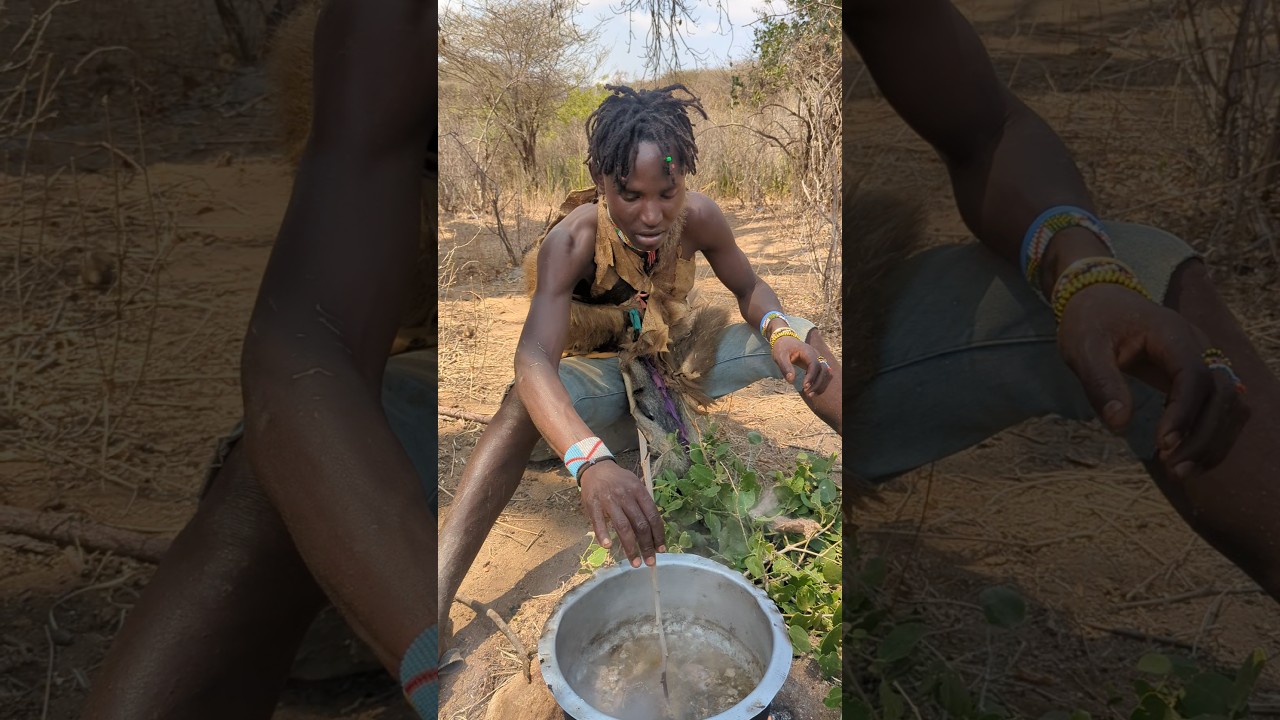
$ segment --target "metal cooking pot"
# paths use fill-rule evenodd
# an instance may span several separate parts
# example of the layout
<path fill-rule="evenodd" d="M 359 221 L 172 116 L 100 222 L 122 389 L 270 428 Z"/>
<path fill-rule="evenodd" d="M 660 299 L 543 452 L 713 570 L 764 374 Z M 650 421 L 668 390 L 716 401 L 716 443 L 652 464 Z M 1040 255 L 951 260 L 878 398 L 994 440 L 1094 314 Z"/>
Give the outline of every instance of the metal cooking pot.
<path fill-rule="evenodd" d="M 717 562 L 691 554 L 658 553 L 657 558 L 664 618 L 668 612 L 689 614 L 740 641 L 765 671 L 750 694 L 731 708 L 704 720 L 764 720 L 775 695 L 780 691 L 791 669 L 792 649 L 784 621 L 775 603 L 740 573 Z M 573 685 L 575 664 L 615 628 L 654 616 L 649 567 L 620 565 L 597 572 L 594 577 L 566 594 L 545 626 L 537 648 L 542 676 L 558 705 L 571 720 L 617 720 L 590 705 Z"/>

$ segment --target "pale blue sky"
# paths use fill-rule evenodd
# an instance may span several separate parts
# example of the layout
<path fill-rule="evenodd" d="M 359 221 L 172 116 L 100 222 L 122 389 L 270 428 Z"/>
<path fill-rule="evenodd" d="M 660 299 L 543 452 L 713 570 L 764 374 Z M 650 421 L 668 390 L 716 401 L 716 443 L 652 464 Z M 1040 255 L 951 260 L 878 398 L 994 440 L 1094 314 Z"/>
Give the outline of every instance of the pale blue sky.
<path fill-rule="evenodd" d="M 693 27 L 682 27 L 688 46 L 705 55 L 705 66 L 716 67 L 727 66 L 730 60 L 741 60 L 751 55 L 754 26 L 748 25 L 757 19 L 756 9 L 779 13 L 785 6 L 765 0 L 724 0 L 725 14 L 719 14 L 714 7 L 714 0 L 701 0 L 697 3 Z M 617 72 L 624 72 L 632 81 L 644 73 L 644 49 L 649 28 L 648 14 L 632 14 L 629 29 L 627 17 L 613 12 L 611 8 L 618 6 L 618 0 L 588 0 L 577 19 L 579 26 L 588 27 L 603 20 L 599 44 L 611 49 L 599 71 L 600 79 L 610 78 Z M 694 58 L 686 55 L 681 58 L 685 67 L 697 67 L 700 63 Z M 438 0 L 438 8 L 458 7 L 458 0 Z M 628 31 L 633 35 L 628 42 Z"/>

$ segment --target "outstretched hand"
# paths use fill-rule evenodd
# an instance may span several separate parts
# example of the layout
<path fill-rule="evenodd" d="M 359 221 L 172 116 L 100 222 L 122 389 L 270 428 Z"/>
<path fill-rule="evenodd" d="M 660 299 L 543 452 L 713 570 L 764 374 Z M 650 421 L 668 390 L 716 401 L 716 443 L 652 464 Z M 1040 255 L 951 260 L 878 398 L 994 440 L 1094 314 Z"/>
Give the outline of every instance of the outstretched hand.
<path fill-rule="evenodd" d="M 1123 373 L 1132 375 L 1167 395 L 1165 408 L 1157 427 L 1156 444 L 1160 463 L 1173 476 L 1184 480 L 1223 461 L 1249 416 L 1249 408 L 1230 373 L 1208 368 L 1202 356 L 1211 346 L 1205 335 L 1177 312 L 1154 303 L 1128 288 L 1100 283 L 1079 291 L 1066 306 L 1058 332 L 1058 344 L 1064 359 L 1081 382 L 1092 406 L 1106 425 L 1117 434 L 1124 432 L 1133 416 L 1133 400 Z"/>
<path fill-rule="evenodd" d="M 772 356 L 781 371 L 784 378 L 789 382 L 794 382 L 796 364 L 805 369 L 805 379 L 801 391 L 807 396 L 812 397 L 824 391 L 832 377 L 832 372 L 828 364 L 830 359 L 822 358 L 814 347 L 793 337 L 788 336 L 778 339 L 772 350 Z"/>
<path fill-rule="evenodd" d="M 612 547 L 606 521 L 613 526 L 633 567 L 639 567 L 642 554 L 646 564 L 653 565 L 656 561 L 654 552 L 665 552 L 665 527 L 660 513 L 644 482 L 633 473 L 622 468 L 610 459 L 585 468 L 581 475 L 581 499 L 584 512 L 591 521 L 598 545 L 607 548 Z"/>

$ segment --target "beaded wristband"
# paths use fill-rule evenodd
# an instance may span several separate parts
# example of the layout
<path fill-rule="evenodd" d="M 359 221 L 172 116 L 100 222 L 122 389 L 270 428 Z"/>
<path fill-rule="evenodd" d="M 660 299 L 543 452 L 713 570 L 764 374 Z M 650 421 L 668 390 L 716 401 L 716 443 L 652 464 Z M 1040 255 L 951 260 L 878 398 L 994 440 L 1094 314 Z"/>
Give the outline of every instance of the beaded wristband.
<path fill-rule="evenodd" d="M 600 438 L 592 436 L 575 443 L 568 448 L 563 457 L 564 464 L 580 488 L 580 480 L 582 471 L 599 461 L 614 458 Z"/>
<path fill-rule="evenodd" d="M 1051 305 L 1057 322 L 1061 322 L 1067 304 L 1076 293 L 1089 286 L 1101 283 L 1117 284 L 1138 292 L 1149 300 L 1151 296 L 1141 284 L 1133 270 L 1126 264 L 1112 257 L 1089 257 L 1073 262 L 1060 276 L 1053 287 Z"/>
<path fill-rule="evenodd" d="M 772 310 L 764 314 L 759 325 L 759 331 L 762 337 L 764 336 L 765 330 L 770 320 L 776 317 L 786 320 L 786 316 L 780 311 L 776 310 Z"/>
<path fill-rule="evenodd" d="M 1245 385 L 1235 372 L 1229 359 L 1221 349 L 1211 347 L 1202 353 L 1202 360 L 1209 369 L 1225 372 L 1232 381 L 1237 392 L 1243 394 L 1246 390 Z"/>
<path fill-rule="evenodd" d="M 1066 228 L 1075 226 L 1082 227 L 1092 232 L 1101 240 L 1111 253 L 1115 255 L 1114 247 L 1100 220 L 1086 210 L 1072 206 L 1056 206 L 1041 213 L 1027 230 L 1022 243 L 1020 255 L 1021 265 L 1024 276 L 1035 292 L 1044 299 L 1037 278 L 1043 256 L 1053 236 L 1058 232 Z"/>
<path fill-rule="evenodd" d="M 798 334 L 790 327 L 784 327 L 775 330 L 769 338 L 769 342 L 771 349 L 772 349 L 780 338 L 788 336 L 793 337 L 800 341 Z"/>
<path fill-rule="evenodd" d="M 438 626 L 432 625 L 418 636 L 411 644 L 401 661 L 399 672 L 402 692 L 421 718 L 436 718 L 438 713 Z"/>

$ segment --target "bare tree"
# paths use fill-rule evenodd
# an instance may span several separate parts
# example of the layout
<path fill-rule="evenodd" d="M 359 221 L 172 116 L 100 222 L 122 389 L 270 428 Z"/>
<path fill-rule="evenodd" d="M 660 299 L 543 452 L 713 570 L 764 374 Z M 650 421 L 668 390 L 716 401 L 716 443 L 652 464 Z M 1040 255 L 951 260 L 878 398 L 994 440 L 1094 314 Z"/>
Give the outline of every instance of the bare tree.
<path fill-rule="evenodd" d="M 820 276 L 820 290 L 825 306 L 830 309 L 829 323 L 838 326 L 842 237 L 841 153 L 842 143 L 842 56 L 840 28 L 840 1 L 785 0 L 786 11 L 776 15 L 761 15 L 754 37 L 759 59 L 750 82 L 763 112 L 773 109 L 781 112 L 786 122 L 773 121 L 767 131 L 757 131 L 761 138 L 781 148 L 791 160 L 794 182 L 792 194 L 805 211 L 806 241 L 814 271 Z"/>
<path fill-rule="evenodd" d="M 598 29 L 581 29 L 574 21 L 579 9 L 577 0 L 485 0 L 445 11 L 440 18 L 439 43 L 439 77 L 462 84 L 472 108 L 485 127 L 496 127 L 513 147 L 523 170 L 531 174 L 537 167 L 537 139 L 570 89 L 586 83 L 604 57 L 595 44 L 599 34 Z"/>
<path fill-rule="evenodd" d="M 635 13 L 649 16 L 649 27 L 645 39 L 645 69 L 656 77 L 663 73 L 682 69 L 681 49 L 687 54 L 700 61 L 704 59 L 704 55 L 690 47 L 684 36 L 685 27 L 697 24 L 692 11 L 699 3 L 692 0 L 621 0 L 618 6 L 611 8 L 614 14 L 630 16 Z M 715 9 L 719 22 L 731 26 L 723 0 L 708 0 L 707 4 Z"/>

